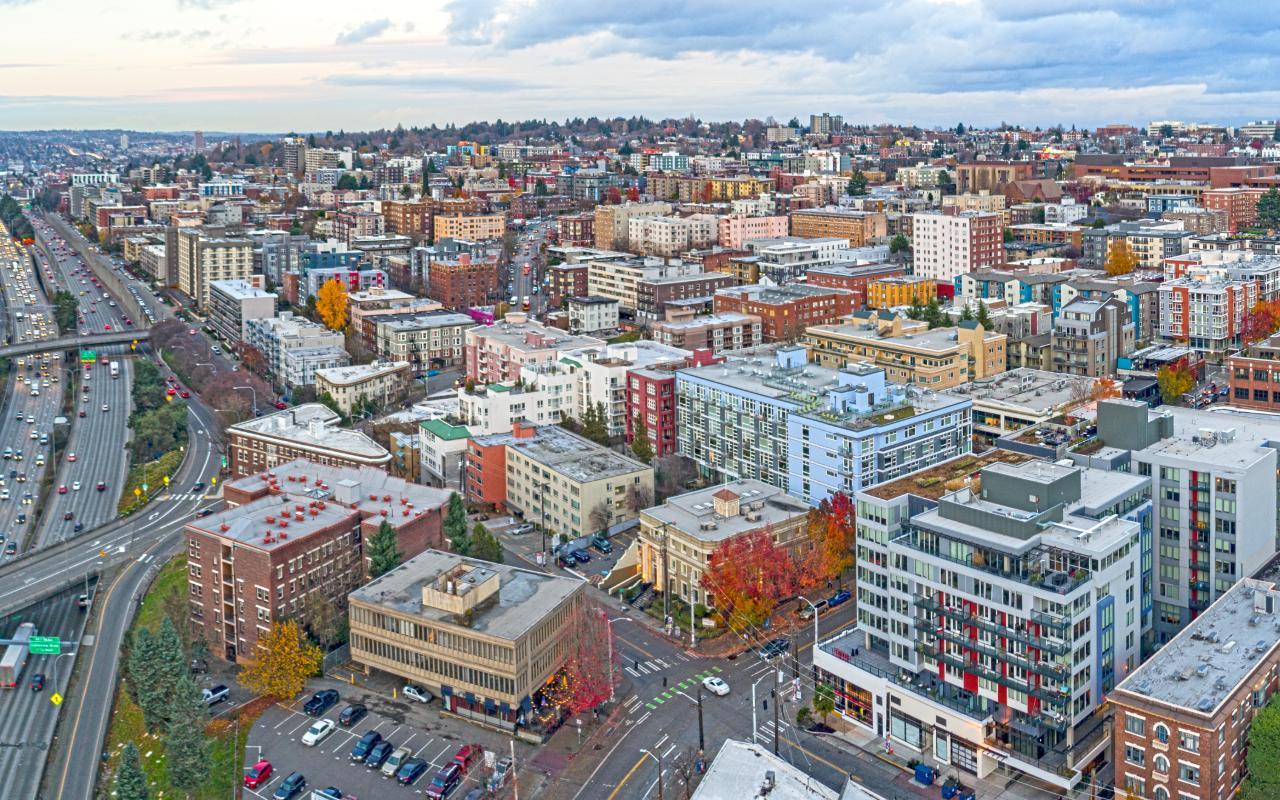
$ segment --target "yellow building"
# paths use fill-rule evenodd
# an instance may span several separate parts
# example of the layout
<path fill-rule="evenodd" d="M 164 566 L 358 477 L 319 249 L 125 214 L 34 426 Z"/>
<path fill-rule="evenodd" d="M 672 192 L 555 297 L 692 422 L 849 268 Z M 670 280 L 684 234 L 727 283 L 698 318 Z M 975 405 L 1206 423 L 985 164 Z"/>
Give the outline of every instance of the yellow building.
<path fill-rule="evenodd" d="M 908 306 L 917 301 L 921 304 L 926 304 L 937 296 L 937 288 L 935 279 L 919 276 L 889 276 L 870 281 L 867 286 L 867 307 L 874 309 L 881 309 Z"/>
<path fill-rule="evenodd" d="M 502 238 L 505 232 L 505 214 L 497 214 L 442 216 L 438 215 L 434 217 L 434 236 L 436 240 L 447 237 L 472 241 L 482 241 Z"/>
<path fill-rule="evenodd" d="M 823 366 L 838 368 L 853 362 L 869 362 L 883 367 L 889 380 L 895 383 L 912 383 L 932 389 L 945 389 L 1005 372 L 1007 339 L 1004 334 L 986 331 L 982 325 L 972 321 L 961 322 L 957 326 L 927 330 L 898 316 L 887 322 L 823 325 L 808 327 L 800 342 L 809 350 L 810 360 Z"/>

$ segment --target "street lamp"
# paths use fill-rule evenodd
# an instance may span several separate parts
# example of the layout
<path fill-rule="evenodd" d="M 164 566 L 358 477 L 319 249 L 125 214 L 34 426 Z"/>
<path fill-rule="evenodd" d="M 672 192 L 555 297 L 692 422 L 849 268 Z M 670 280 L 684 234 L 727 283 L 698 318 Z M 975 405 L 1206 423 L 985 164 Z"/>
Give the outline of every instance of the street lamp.
<path fill-rule="evenodd" d="M 545 498 L 546 494 L 549 490 L 549 485 L 545 483 L 535 484 L 541 490 L 539 494 L 540 514 L 540 525 L 542 537 L 542 552 L 544 564 L 545 564 L 547 553 L 547 536 L 545 506 Z"/>
<path fill-rule="evenodd" d="M 658 796 L 658 800 L 663 800 L 664 796 L 662 779 L 663 773 L 661 756 L 642 747 L 641 752 L 655 760 L 657 764 L 658 776 L 657 780 Z"/>
<path fill-rule="evenodd" d="M 621 617 L 610 618 L 606 617 L 608 628 L 607 634 L 609 677 L 609 692 L 610 690 L 609 701 L 612 703 L 615 699 L 615 692 L 613 676 L 614 670 L 613 637 L 613 623 L 620 621 L 634 621 L 632 618 L 623 616 Z M 605 611 L 601 610 L 602 616 L 605 616 Z"/>
<path fill-rule="evenodd" d="M 816 605 L 803 596 L 798 596 L 798 599 L 802 600 L 811 607 L 814 617 L 814 654 L 817 650 L 819 637 L 819 618 L 818 609 Z"/>
<path fill-rule="evenodd" d="M 258 417 L 258 408 L 256 402 L 256 390 L 250 386 L 233 386 L 233 390 L 247 390 L 251 392 L 252 398 L 252 412 L 254 417 Z"/>

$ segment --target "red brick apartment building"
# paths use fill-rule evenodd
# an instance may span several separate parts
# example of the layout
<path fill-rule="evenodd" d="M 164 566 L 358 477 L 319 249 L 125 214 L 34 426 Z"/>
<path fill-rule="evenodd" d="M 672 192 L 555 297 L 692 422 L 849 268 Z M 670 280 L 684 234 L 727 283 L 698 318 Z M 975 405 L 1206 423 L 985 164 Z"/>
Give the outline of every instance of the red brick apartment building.
<path fill-rule="evenodd" d="M 240 477 L 275 468 L 282 464 L 301 458 L 327 465 L 353 467 L 368 466 L 384 468 L 390 463 L 390 453 L 371 439 L 358 431 L 337 427 L 341 417 L 319 402 L 301 405 L 238 423 L 228 428 L 228 464 L 233 476 Z"/>
<path fill-rule="evenodd" d="M 626 440 L 629 445 L 634 441 L 637 416 L 644 415 L 645 429 L 656 459 L 676 452 L 676 427 L 675 364 L 666 366 L 635 369 L 628 372 L 625 400 L 626 410 Z M 695 349 L 685 365 L 689 367 L 704 366 L 722 361 L 707 348 Z"/>
<path fill-rule="evenodd" d="M 589 292 L 589 282 L 588 277 L 589 265 L 585 263 L 577 264 L 560 264 L 548 266 L 546 273 L 548 277 L 548 290 L 549 304 L 553 307 L 559 307 L 563 298 L 570 297 L 587 296 Z"/>
<path fill-rule="evenodd" d="M 1280 570 L 1274 559 L 1256 579 L 1245 579 L 1237 583 L 1122 682 L 1108 697 L 1115 710 L 1112 738 L 1115 794 L 1154 800 L 1224 800 L 1235 796 L 1247 774 L 1246 758 L 1249 728 L 1256 714 L 1277 691 L 1280 669 L 1280 595 L 1275 582 Z"/>
<path fill-rule="evenodd" d="M 1231 404 L 1238 407 L 1269 411 L 1280 411 L 1280 336 L 1273 336 L 1268 339 L 1248 346 L 1228 357 L 1227 366 Z"/>
<path fill-rule="evenodd" d="M 571 246 L 590 247 L 594 245 L 594 213 L 561 216 L 557 218 L 557 241 L 562 246 Z"/>
<path fill-rule="evenodd" d="M 427 296 L 439 301 L 445 308 L 460 309 L 490 304 L 497 300 L 498 280 L 498 268 L 496 259 L 474 260 L 467 254 L 460 254 L 456 261 L 433 261 L 429 267 Z"/>
<path fill-rule="evenodd" d="M 1257 221 L 1257 202 L 1266 190 L 1261 188 L 1230 187 L 1205 190 L 1202 194 L 1201 203 L 1207 209 L 1224 211 L 1227 215 L 1227 225 L 1230 232 L 1234 233 L 1251 226 Z"/>
<path fill-rule="evenodd" d="M 395 529 L 399 549 L 406 558 L 442 545 L 442 514 L 450 493 L 389 476 L 385 471 L 325 466 L 297 459 L 272 470 L 233 481 L 225 486 L 226 510 L 188 523 L 186 528 L 190 615 L 212 653 L 233 662 L 252 660 L 258 640 L 276 620 L 298 619 L 305 624 L 318 603 L 345 607 L 347 594 L 365 582 L 368 570 L 362 543 L 386 521 Z"/>
<path fill-rule="evenodd" d="M 891 277 L 905 276 L 905 269 L 902 265 L 890 264 L 850 265 L 837 264 L 827 266 L 813 267 L 808 270 L 805 281 L 810 285 L 842 289 L 853 293 L 853 310 L 859 310 L 866 307 L 867 287 L 871 281 Z"/>
<path fill-rule="evenodd" d="M 801 335 L 808 326 L 832 323 L 855 311 L 853 293 L 841 289 L 801 284 L 774 286 L 756 285 L 726 288 L 717 292 L 713 300 L 715 313 L 732 312 L 756 315 L 762 319 L 762 336 L 764 343 L 792 341 Z"/>

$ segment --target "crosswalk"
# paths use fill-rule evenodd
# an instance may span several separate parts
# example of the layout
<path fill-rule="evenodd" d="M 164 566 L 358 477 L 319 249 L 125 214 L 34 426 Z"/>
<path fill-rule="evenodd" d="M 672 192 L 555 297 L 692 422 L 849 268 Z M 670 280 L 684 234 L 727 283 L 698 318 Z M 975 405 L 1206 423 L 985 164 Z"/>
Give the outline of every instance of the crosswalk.
<path fill-rule="evenodd" d="M 757 741 L 767 744 L 771 744 L 779 728 L 782 732 L 783 737 L 791 735 L 787 732 L 793 727 L 787 722 L 781 720 L 776 730 L 773 719 L 768 719 L 765 723 L 759 726 L 756 731 L 755 736 Z"/>
<path fill-rule="evenodd" d="M 663 659 L 656 658 L 651 660 L 641 661 L 636 660 L 630 665 L 624 668 L 632 677 L 638 677 L 655 673 L 670 668 L 675 665 Z"/>
<path fill-rule="evenodd" d="M 206 499 L 206 495 L 200 492 L 189 492 L 185 493 L 173 493 L 167 496 L 167 499 L 173 501 L 183 501 L 202 500 Z"/>

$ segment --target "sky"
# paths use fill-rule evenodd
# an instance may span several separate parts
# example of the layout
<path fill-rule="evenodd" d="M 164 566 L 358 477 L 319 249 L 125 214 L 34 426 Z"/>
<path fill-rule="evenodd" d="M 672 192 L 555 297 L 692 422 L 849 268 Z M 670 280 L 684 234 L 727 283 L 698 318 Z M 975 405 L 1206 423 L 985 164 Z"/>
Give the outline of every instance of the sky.
<path fill-rule="evenodd" d="M 1051 0 L 393 0 L 96 0 L 0 0 L 0 129 L 91 128 L 257 132 L 351 130 L 503 119 L 630 116 L 787 119 L 827 111 L 854 123 L 1080 125 L 1172 119 L 1232 124 L 1280 116 L 1280 27 L 1273 24 L 1280 0 Z"/>

